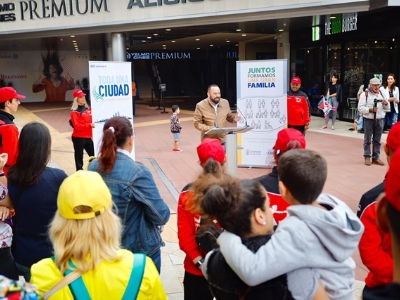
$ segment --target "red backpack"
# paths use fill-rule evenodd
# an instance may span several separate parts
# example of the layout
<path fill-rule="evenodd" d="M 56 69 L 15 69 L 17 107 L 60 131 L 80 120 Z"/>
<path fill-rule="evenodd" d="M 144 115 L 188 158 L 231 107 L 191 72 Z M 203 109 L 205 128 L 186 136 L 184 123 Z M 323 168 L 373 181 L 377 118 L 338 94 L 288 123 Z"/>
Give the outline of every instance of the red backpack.
<path fill-rule="evenodd" d="M 288 125 L 301 126 L 302 126 L 309 123 L 310 121 L 308 104 L 306 98 L 303 96 L 289 96 L 288 94 L 287 99 L 288 121 Z"/>

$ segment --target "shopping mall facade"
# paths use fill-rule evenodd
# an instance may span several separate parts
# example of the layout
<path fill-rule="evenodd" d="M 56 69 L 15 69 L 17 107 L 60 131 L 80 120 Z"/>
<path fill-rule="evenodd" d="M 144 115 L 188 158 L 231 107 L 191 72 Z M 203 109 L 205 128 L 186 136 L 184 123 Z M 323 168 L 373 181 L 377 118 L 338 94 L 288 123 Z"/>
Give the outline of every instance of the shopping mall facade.
<path fill-rule="evenodd" d="M 399 76 L 400 0 L 281 0 L 277 1 L 255 0 L 50 0 L 0 0 L 0 79 L 20 89 L 29 89 L 35 79 L 41 76 L 43 66 L 42 55 L 48 51 L 57 52 L 65 71 L 78 81 L 88 76 L 88 62 L 99 60 L 133 61 L 133 75 L 143 96 L 150 95 L 147 90 L 156 89 L 160 82 L 167 83 L 167 96 L 202 96 L 209 83 L 216 83 L 221 86 L 222 94 L 234 104 L 236 95 L 236 60 L 274 59 L 288 59 L 287 77 L 295 75 L 302 77 L 302 89 L 306 91 L 315 85 L 321 94 L 332 73 L 338 73 L 343 87 L 344 99 L 354 96 L 366 77 L 391 72 Z M 31 101 L 43 101 L 43 95 L 33 93 L 28 96 Z M 347 118 L 342 110 L 342 117 Z"/>

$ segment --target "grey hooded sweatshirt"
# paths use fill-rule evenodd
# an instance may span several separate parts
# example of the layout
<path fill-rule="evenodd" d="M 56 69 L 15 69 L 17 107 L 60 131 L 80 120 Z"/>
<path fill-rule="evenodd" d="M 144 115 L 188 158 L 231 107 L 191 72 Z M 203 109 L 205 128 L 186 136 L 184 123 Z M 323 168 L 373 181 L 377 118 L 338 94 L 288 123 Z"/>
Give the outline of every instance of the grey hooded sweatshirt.
<path fill-rule="evenodd" d="M 242 243 L 239 237 L 231 233 L 223 232 L 218 239 L 220 245 L 220 249 L 228 264 L 243 281 L 250 286 L 254 286 L 283 274 L 303 268 L 311 268 L 315 270 L 330 299 L 340 300 L 355 299 L 353 288 L 355 263 L 351 256 L 357 247 L 364 228 L 361 222 L 345 203 L 331 195 L 323 194 L 316 200 L 319 204 L 333 208 L 328 210 L 309 205 L 293 205 L 288 208 L 288 217 L 282 221 L 268 243 L 263 246 L 255 253 L 249 250 Z M 297 286 L 300 282 L 291 282 Z M 294 279 L 289 277 L 289 281 Z"/>

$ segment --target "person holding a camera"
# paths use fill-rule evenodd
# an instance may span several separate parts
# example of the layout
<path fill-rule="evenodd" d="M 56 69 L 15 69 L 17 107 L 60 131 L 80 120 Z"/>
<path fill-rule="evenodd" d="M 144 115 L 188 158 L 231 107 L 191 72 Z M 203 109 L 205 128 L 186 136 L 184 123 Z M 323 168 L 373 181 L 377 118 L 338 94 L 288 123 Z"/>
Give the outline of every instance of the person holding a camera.
<path fill-rule="evenodd" d="M 360 96 L 358 107 L 360 114 L 363 114 L 364 122 L 364 157 L 365 161 L 364 164 L 368 166 L 375 164 L 383 166 L 384 164 L 380 159 L 381 138 L 383 129 L 385 114 L 386 112 L 390 112 L 389 102 L 384 97 L 379 89 L 380 83 L 380 79 L 373 77 L 369 83 L 369 88 L 364 91 Z M 372 157 L 371 154 L 371 138 L 373 143 L 372 150 Z"/>

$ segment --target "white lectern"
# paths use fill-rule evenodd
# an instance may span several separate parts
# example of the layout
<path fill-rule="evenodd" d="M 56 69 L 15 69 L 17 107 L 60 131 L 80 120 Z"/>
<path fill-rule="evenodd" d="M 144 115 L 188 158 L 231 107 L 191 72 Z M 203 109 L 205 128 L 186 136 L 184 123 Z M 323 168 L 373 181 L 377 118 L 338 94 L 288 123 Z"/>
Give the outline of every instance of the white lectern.
<path fill-rule="evenodd" d="M 228 174 L 234 177 L 236 176 L 237 160 L 237 138 L 236 133 L 244 133 L 253 129 L 255 127 L 248 126 L 243 127 L 226 127 L 222 128 L 218 127 L 215 127 L 206 132 L 205 131 L 205 135 L 211 134 L 216 135 L 226 134 L 225 143 L 225 151 L 227 155 L 226 170 Z"/>

